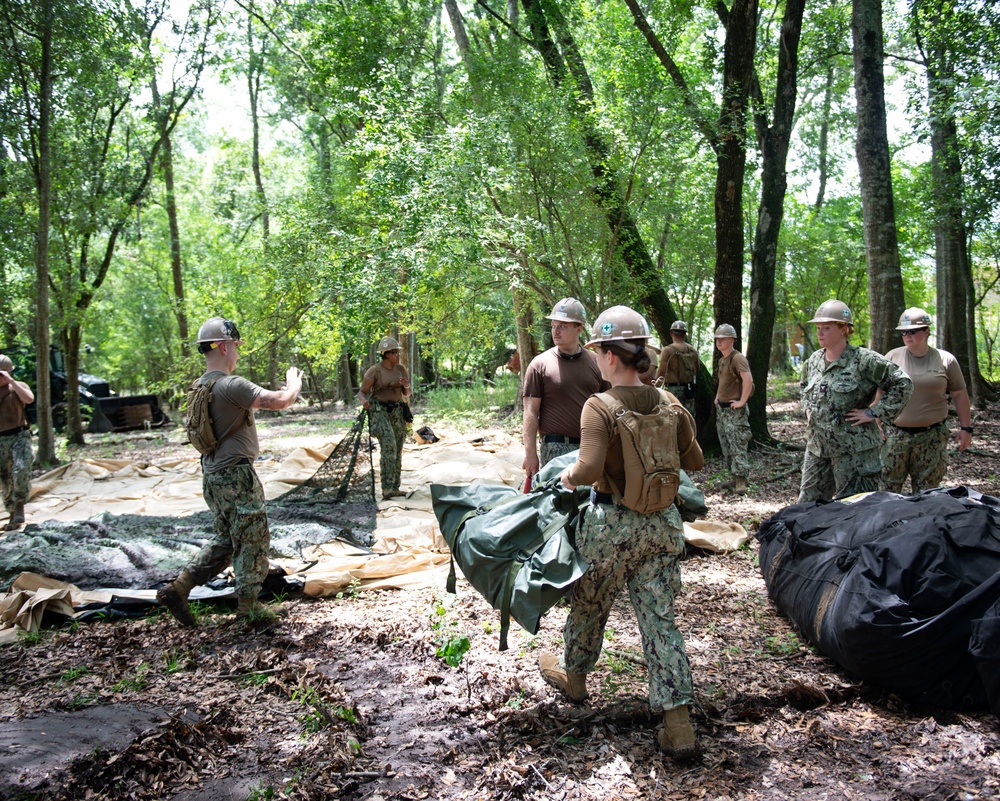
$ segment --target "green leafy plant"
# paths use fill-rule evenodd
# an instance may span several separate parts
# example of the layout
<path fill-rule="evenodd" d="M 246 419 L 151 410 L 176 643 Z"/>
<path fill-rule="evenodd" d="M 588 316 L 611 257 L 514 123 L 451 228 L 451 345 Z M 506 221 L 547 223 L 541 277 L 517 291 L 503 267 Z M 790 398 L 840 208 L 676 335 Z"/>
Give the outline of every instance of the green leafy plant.
<path fill-rule="evenodd" d="M 112 691 L 118 693 L 127 691 L 140 692 L 145 689 L 148 684 L 148 679 L 146 674 L 149 672 L 149 665 L 143 662 L 137 666 L 133 675 L 124 678 L 120 680 L 111 687 Z"/>
<path fill-rule="evenodd" d="M 439 639 L 439 646 L 436 651 L 436 656 L 444 660 L 446 664 L 452 667 L 457 667 L 461 665 L 465 655 L 471 647 L 471 643 L 468 637 L 463 634 L 458 634 L 448 637 L 443 637 Z"/>
<path fill-rule="evenodd" d="M 247 796 L 246 801 L 271 801 L 277 797 L 275 789 L 270 785 L 265 785 L 262 781 L 260 784 L 251 786 L 250 791 Z"/>
<path fill-rule="evenodd" d="M 78 667 L 69 668 L 60 676 L 59 681 L 65 684 L 69 684 L 90 673 L 90 669 L 85 666 L 76 666 Z"/>
<path fill-rule="evenodd" d="M 786 656 L 796 653 L 802 648 L 802 644 L 794 633 L 787 633 L 782 636 L 777 635 L 766 637 L 767 650 L 773 654 Z"/>

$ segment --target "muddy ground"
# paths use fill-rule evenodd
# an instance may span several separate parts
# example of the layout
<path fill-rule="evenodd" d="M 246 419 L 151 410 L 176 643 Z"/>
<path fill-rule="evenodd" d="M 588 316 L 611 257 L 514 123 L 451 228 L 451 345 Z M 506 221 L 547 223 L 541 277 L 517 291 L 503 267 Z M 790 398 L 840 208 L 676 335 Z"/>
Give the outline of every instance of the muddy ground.
<path fill-rule="evenodd" d="M 46 631 L 0 650 L 0 799 L 168 799 L 196 801 L 227 799 L 866 799 L 883 800 L 1000 798 L 1000 731 L 995 717 L 915 707 L 846 673 L 803 641 L 768 601 L 752 546 L 726 556 L 691 553 L 682 565 L 685 588 L 676 605 L 696 681 L 695 723 L 705 754 L 699 763 L 678 764 L 657 754 L 637 628 L 626 599 L 620 600 L 608 625 L 604 655 L 589 680 L 590 702 L 578 707 L 564 702 L 538 677 L 538 653 L 560 650 L 565 607 L 549 612 L 537 637 L 512 628 L 509 651 L 498 652 L 498 616 L 466 583 L 451 597 L 443 589 L 350 593 L 332 599 L 288 598 L 275 604 L 282 616 L 273 624 L 250 627 L 233 624 L 231 609 L 204 606 L 197 630 L 184 630 L 163 613 L 139 620 L 96 622 Z M 750 496 L 740 499 L 724 494 L 718 457 L 693 477 L 706 491 L 712 518 L 740 521 L 749 530 L 795 498 L 801 452 L 766 449 L 755 452 Z M 948 482 L 1000 495 L 1000 415 L 996 409 L 976 412 L 973 450 L 954 458 Z M 261 425 L 263 448 L 280 456 L 332 432 L 338 412 L 309 410 L 282 416 Z M 131 435 L 103 435 L 78 454 L 152 461 L 177 454 L 182 436 L 178 429 Z M 790 400 L 771 404 L 771 432 L 781 440 L 801 444 L 804 426 L 796 403 Z M 460 651 L 465 637 L 470 648 L 455 668 L 443 658 Z"/>

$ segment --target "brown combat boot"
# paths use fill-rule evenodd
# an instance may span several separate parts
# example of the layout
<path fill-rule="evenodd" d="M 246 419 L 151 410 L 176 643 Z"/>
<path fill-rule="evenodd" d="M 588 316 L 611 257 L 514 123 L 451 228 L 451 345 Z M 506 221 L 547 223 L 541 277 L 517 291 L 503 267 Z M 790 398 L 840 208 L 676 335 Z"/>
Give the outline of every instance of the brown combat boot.
<path fill-rule="evenodd" d="M 561 667 L 559 658 L 553 654 L 542 653 L 539 660 L 540 671 L 543 678 L 548 684 L 565 694 L 572 701 L 579 704 L 588 698 L 586 684 L 586 674 L 570 672 Z"/>
<path fill-rule="evenodd" d="M 156 596 L 157 602 L 168 609 L 178 622 L 187 627 L 196 627 L 197 623 L 189 607 L 188 598 L 190 592 L 197 583 L 195 578 L 185 569 L 175 581 L 160 589 Z"/>
<path fill-rule="evenodd" d="M 259 601 L 255 592 L 254 595 L 248 597 L 244 596 L 238 596 L 238 605 L 236 615 L 236 621 L 244 620 L 251 622 L 271 622 L 275 620 L 277 616 L 273 611 Z"/>
<path fill-rule="evenodd" d="M 690 709 L 689 705 L 686 705 L 663 711 L 663 726 L 658 733 L 658 744 L 665 753 L 674 758 L 681 759 L 693 759 L 700 755 L 690 717 Z"/>
<path fill-rule="evenodd" d="M 734 491 L 736 495 L 742 496 L 747 494 L 748 488 L 748 480 L 744 477 L 736 477 L 734 480 Z"/>
<path fill-rule="evenodd" d="M 16 503 L 12 512 L 11 513 L 9 521 L 5 526 L 5 530 L 12 531 L 20 529 L 25 522 L 24 503 Z"/>

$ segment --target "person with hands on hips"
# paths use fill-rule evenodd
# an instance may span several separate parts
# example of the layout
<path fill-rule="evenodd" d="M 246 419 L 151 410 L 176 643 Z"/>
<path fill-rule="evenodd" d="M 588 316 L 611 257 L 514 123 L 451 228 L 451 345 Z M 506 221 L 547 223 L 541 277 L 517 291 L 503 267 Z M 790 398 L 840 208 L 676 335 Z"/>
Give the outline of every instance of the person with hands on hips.
<path fill-rule="evenodd" d="M 880 489 L 898 493 L 909 475 L 913 494 L 939 486 L 948 470 L 948 397 L 954 402 L 959 424 L 955 431 L 959 452 L 969 448 L 973 434 L 969 393 L 959 364 L 952 353 L 929 346 L 931 318 L 925 310 L 914 307 L 903 311 L 896 329 L 902 336 L 903 346 L 890 351 L 885 357 L 903 370 L 913 383 L 913 391 L 907 404 L 892 423 L 887 423 L 883 429 L 885 440 L 881 450 L 882 466 Z M 877 402 L 883 395 L 881 388 L 876 394 Z"/>
<path fill-rule="evenodd" d="M 750 469 L 748 449 L 752 436 L 746 405 L 754 389 L 754 384 L 749 364 L 745 356 L 735 348 L 736 330 L 731 324 L 720 324 L 715 333 L 715 344 L 723 356 L 718 365 L 718 387 L 715 396 L 717 429 L 725 466 L 733 477 L 731 485 L 737 495 L 746 495 Z"/>
<path fill-rule="evenodd" d="M 379 441 L 380 461 L 380 473 L 382 497 L 386 500 L 406 494 L 400 490 L 402 453 L 407 429 L 405 398 L 412 393 L 407 369 L 401 363 L 401 348 L 399 342 L 391 336 L 381 338 L 377 348 L 382 360 L 373 365 L 365 372 L 358 398 L 369 413 L 369 426 L 371 435 Z"/>
<path fill-rule="evenodd" d="M 875 420 L 892 423 L 904 408 L 912 392 L 912 382 L 898 366 L 874 351 L 849 344 L 849 338 L 854 329 L 853 315 L 849 307 L 839 300 L 829 300 L 820 305 L 810 322 L 815 323 L 820 348 L 807 359 L 801 383 L 803 405 L 807 420 L 807 439 L 798 503 L 830 499 L 877 490 L 881 473 L 881 436 Z M 876 402 L 876 394 L 879 389 L 884 393 Z"/>
<path fill-rule="evenodd" d="M 10 517 L 3 530 L 13 531 L 21 528 L 25 522 L 25 508 L 30 492 L 30 482 L 33 459 L 30 430 L 24 408 L 34 400 L 33 392 L 26 383 L 13 378 L 12 373 L 14 369 L 13 361 L 6 355 L 0 355 L 0 489 L 3 493 L 3 504 Z"/>

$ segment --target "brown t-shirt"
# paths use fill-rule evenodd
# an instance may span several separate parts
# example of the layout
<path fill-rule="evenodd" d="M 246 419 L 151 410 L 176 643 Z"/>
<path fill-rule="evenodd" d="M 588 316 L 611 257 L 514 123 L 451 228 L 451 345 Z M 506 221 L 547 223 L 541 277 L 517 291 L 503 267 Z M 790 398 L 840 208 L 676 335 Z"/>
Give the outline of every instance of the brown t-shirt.
<path fill-rule="evenodd" d="M 665 385 L 675 385 L 688 384 L 695 379 L 699 357 L 696 349 L 687 342 L 669 344 L 663 348 L 660 355 L 660 362 L 657 375 L 663 377 Z"/>
<path fill-rule="evenodd" d="M 720 360 L 718 368 L 719 382 L 719 387 L 717 396 L 719 401 L 738 401 L 742 396 L 743 381 L 752 381 L 749 363 L 741 352 L 734 350 L 729 356 Z"/>
<path fill-rule="evenodd" d="M 557 347 L 552 347 L 533 359 L 526 372 L 523 397 L 540 398 L 539 429 L 540 435 L 555 434 L 570 437 L 580 437 L 580 415 L 585 402 L 593 394 L 607 388 L 608 384 L 602 379 L 596 357 L 588 350 L 583 350 L 578 357 L 566 359 L 559 356 Z"/>
<path fill-rule="evenodd" d="M 913 384 L 913 391 L 906 405 L 894 421 L 894 425 L 914 428 L 934 425 L 946 419 L 948 414 L 948 393 L 965 390 L 966 386 L 960 366 L 954 356 L 946 351 L 932 348 L 922 357 L 915 356 L 904 346 L 890 351 L 885 357 L 901 368 L 910 378 Z"/>
<path fill-rule="evenodd" d="M 578 459 L 574 464 L 569 475 L 574 484 L 592 484 L 597 491 L 611 493 L 612 489 L 604 477 L 605 471 L 619 487 L 625 487 L 625 469 L 621 442 L 612 413 L 601 399 L 594 397 L 586 401 L 581 418 L 581 444 Z M 704 457 L 696 439 L 696 425 L 690 413 L 681 406 L 677 432 L 677 446 L 681 467 L 687 470 L 700 470 L 704 465 Z M 625 407 L 640 414 L 650 414 L 660 401 L 660 390 L 646 385 L 639 387 L 614 387 L 607 391 Z M 676 403 L 681 403 L 672 394 L 666 393 Z"/>
<path fill-rule="evenodd" d="M 400 381 L 409 377 L 406 368 L 399 364 L 391 368 L 386 368 L 381 361 L 368 368 L 363 377 L 362 387 L 368 386 L 371 380 L 371 390 L 366 393 L 368 397 L 387 403 L 400 401 L 405 396 Z"/>
<path fill-rule="evenodd" d="M 213 387 L 210 408 L 213 430 L 218 440 L 232 429 L 232 433 L 221 444 L 215 454 L 202 456 L 202 466 L 205 473 L 215 473 L 234 465 L 244 458 L 255 459 L 260 451 L 252 405 L 263 388 L 239 376 L 229 375 L 219 379 Z M 206 373 L 203 379 L 212 374 Z"/>
<path fill-rule="evenodd" d="M 8 431 L 26 425 L 25 405 L 21 399 L 14 391 L 10 384 L 0 387 L 0 432 Z"/>

